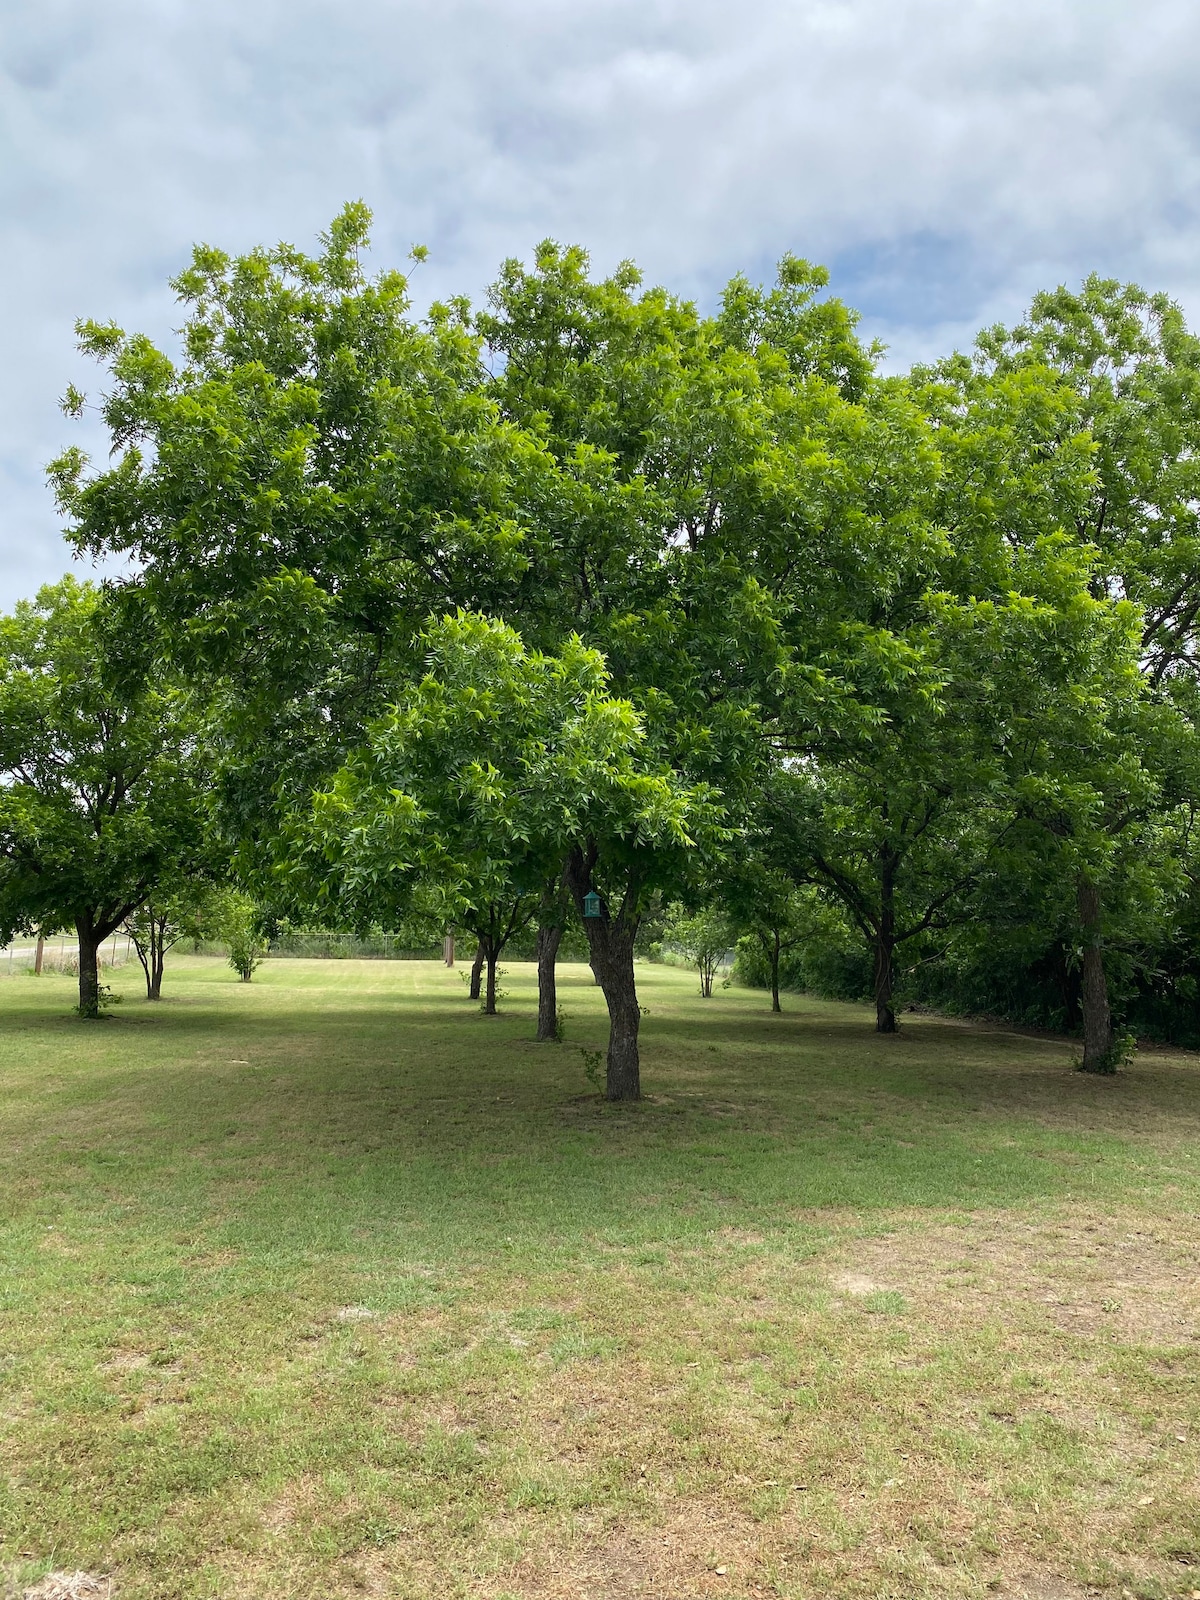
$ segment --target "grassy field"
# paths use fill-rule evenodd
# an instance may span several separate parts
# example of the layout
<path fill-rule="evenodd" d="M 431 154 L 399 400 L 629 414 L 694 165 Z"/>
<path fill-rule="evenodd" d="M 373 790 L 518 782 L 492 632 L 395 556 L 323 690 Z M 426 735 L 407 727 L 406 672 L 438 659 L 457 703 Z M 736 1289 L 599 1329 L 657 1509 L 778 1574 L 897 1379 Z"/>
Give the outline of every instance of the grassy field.
<path fill-rule="evenodd" d="M 513 966 L 502 1017 L 480 1017 L 456 975 L 435 964 L 272 961 L 245 987 L 215 958 L 172 962 L 161 1006 L 139 999 L 135 968 L 113 1020 L 86 1026 L 72 1017 L 69 978 L 0 980 L 0 1590 L 20 1594 L 51 1568 L 111 1576 L 115 1596 L 293 1600 L 357 1596 L 620 1600 L 634 1596 L 918 1597 L 1200 1595 L 1199 1070 L 1194 1056 L 1148 1053 L 1115 1081 L 1071 1073 L 1071 1045 L 921 1017 L 880 1039 L 865 1009 L 799 1000 L 773 1018 L 761 994 L 730 989 L 702 1002 L 689 973 L 643 966 L 645 1103 L 609 1108 L 588 1086 L 582 1052 L 604 1042 L 602 1003 L 584 968 L 564 970 L 565 1045 L 533 1045 L 533 969 Z"/>

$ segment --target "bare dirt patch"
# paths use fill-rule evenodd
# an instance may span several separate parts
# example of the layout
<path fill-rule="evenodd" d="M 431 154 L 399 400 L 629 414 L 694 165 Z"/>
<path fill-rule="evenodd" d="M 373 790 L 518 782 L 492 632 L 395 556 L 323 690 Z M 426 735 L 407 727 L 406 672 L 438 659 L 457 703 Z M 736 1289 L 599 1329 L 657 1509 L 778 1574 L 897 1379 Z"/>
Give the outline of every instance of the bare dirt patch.
<path fill-rule="evenodd" d="M 1135 1345 L 1178 1346 L 1200 1338 L 1200 1233 L 1190 1218 L 1150 1219 L 1141 1213 L 1091 1215 L 1076 1206 L 1043 1220 L 991 1214 L 957 1226 L 928 1224 L 876 1238 L 862 1239 L 840 1252 L 846 1265 L 833 1282 L 849 1294 L 867 1294 L 877 1287 L 895 1288 L 910 1297 L 932 1323 L 1044 1321 L 1066 1332 L 1089 1336 L 1102 1335 Z"/>
<path fill-rule="evenodd" d="M 996 1592 L 1012 1600 L 1094 1600 L 1103 1593 L 1101 1589 L 1081 1586 L 1054 1573 L 1031 1568 L 1027 1568 L 1018 1572 L 1010 1579 L 1004 1581 L 1004 1587 Z"/>

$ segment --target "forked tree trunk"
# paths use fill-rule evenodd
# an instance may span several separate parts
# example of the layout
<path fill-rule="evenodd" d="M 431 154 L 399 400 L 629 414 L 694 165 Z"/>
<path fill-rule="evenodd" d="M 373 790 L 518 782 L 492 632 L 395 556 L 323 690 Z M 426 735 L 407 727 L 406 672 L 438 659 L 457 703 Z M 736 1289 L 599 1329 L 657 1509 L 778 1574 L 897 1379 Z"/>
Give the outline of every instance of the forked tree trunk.
<path fill-rule="evenodd" d="M 100 1018 L 100 985 L 98 955 L 104 937 L 98 936 L 89 918 L 79 918 L 76 925 L 77 929 L 79 976 L 79 1015 L 88 1021 Z"/>
<path fill-rule="evenodd" d="M 127 931 L 132 941 L 144 974 L 148 1002 L 161 1000 L 161 988 L 165 963 L 165 948 L 166 918 L 157 917 L 151 908 L 147 908 L 147 923 L 148 931 L 146 942 L 127 926 Z"/>
<path fill-rule="evenodd" d="M 1100 899 L 1097 887 L 1086 875 L 1081 875 L 1077 883 L 1077 908 L 1083 936 L 1081 967 L 1081 1002 L 1083 1029 L 1083 1053 L 1080 1069 L 1086 1072 L 1111 1073 L 1116 1069 L 1113 1059 L 1113 1034 L 1103 954 Z"/>
<path fill-rule="evenodd" d="M 559 1038 L 556 989 L 556 968 L 557 956 L 564 930 L 563 924 L 539 926 L 537 948 L 539 993 L 537 1031 L 536 1038 L 538 1042 L 555 1042 Z"/>
<path fill-rule="evenodd" d="M 470 978 L 469 997 L 473 1000 L 479 1000 L 481 996 L 482 976 L 485 957 L 485 942 L 480 938 L 472 965 Z"/>

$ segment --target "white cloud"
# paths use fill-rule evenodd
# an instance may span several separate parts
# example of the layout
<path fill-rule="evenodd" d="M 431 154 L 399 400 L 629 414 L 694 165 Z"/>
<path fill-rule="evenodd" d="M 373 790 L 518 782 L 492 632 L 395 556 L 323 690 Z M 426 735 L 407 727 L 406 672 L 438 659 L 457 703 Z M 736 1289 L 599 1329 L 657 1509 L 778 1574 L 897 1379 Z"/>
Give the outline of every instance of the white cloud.
<path fill-rule="evenodd" d="M 377 256 L 395 261 L 418 239 L 432 247 L 425 292 L 479 291 L 499 260 L 549 234 L 587 244 L 603 267 L 633 255 L 653 277 L 704 297 L 738 267 L 761 272 L 786 248 L 830 262 L 838 286 L 902 360 L 964 341 L 981 321 L 1015 313 L 1033 289 L 1097 269 L 1167 288 L 1200 310 L 1200 14 L 1189 0 L 749 0 L 309 0 L 108 0 L 46 0 L 0 18 L 0 189 L 6 226 L 0 273 L 5 362 L 0 390 L 0 605 L 65 567 L 41 471 L 74 429 L 55 410 L 68 378 L 82 376 L 70 333 L 76 315 L 110 317 L 168 338 L 174 314 L 165 283 L 198 237 L 235 249 L 284 236 L 306 244 L 346 198 L 362 196 L 377 210 Z"/>

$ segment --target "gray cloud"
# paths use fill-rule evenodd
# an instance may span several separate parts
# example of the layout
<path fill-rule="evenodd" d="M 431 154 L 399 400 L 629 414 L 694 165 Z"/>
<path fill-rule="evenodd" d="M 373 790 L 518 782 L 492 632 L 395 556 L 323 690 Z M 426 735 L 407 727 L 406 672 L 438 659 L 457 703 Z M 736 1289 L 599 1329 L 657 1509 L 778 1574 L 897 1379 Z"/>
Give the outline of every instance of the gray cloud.
<path fill-rule="evenodd" d="M 204 8 L 178 0 L 46 0 L 0 18 L 0 180 L 7 226 L 0 268 L 6 358 L 0 390 L 0 604 L 7 605 L 66 565 L 41 471 L 47 459 L 82 431 L 59 416 L 55 402 L 69 379 L 90 379 L 73 352 L 74 317 L 95 314 L 169 339 L 174 313 L 166 282 L 198 238 L 236 249 L 282 237 L 306 244 L 346 198 L 362 196 L 377 210 L 377 258 L 391 263 L 420 240 L 433 250 L 418 292 L 480 291 L 499 259 L 549 234 L 587 244 L 603 267 L 633 255 L 652 277 L 705 298 L 735 269 L 765 272 L 785 248 L 829 262 L 838 288 L 892 346 L 895 362 L 964 342 L 982 321 L 1014 314 L 1033 289 L 1098 269 L 1163 287 L 1200 309 L 1200 14 L 1188 0 L 897 0 L 626 0 L 211 0 Z"/>

